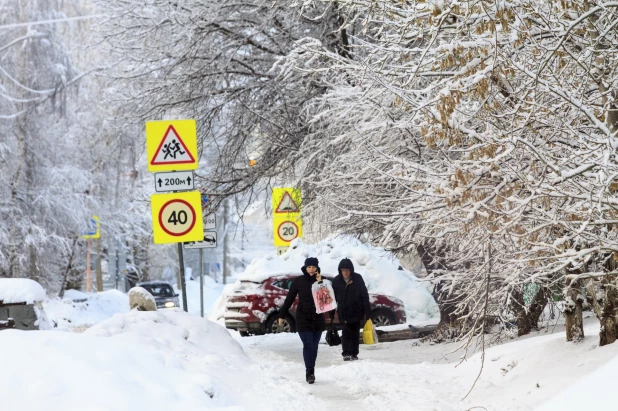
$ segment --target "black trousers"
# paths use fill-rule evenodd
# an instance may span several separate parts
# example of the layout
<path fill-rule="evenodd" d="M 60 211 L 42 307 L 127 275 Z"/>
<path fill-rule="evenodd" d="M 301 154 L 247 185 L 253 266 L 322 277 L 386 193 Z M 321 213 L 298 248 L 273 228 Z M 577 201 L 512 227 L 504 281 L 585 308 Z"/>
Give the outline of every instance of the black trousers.
<path fill-rule="evenodd" d="M 342 343 L 342 356 L 357 356 L 359 352 L 359 343 L 360 323 L 344 323 L 343 326 L 343 330 L 341 339 Z"/>

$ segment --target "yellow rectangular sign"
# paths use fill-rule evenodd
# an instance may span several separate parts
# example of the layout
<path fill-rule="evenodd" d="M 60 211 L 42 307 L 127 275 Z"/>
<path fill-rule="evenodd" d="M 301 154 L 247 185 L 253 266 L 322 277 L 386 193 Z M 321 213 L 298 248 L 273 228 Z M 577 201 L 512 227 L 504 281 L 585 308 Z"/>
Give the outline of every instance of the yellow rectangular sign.
<path fill-rule="evenodd" d="M 100 237 L 100 220 L 98 216 L 92 216 L 91 220 L 90 221 L 90 230 L 86 232 L 83 232 L 81 236 L 79 237 L 86 239 L 99 239 Z"/>
<path fill-rule="evenodd" d="M 273 219 L 274 245 L 278 247 L 287 247 L 294 239 L 302 237 L 302 219 L 299 217 L 281 217 L 275 216 Z"/>
<path fill-rule="evenodd" d="M 295 217 L 300 216 L 302 199 L 300 189 L 289 187 L 275 187 L 272 191 L 272 205 L 273 215 L 276 217 Z"/>
<path fill-rule="evenodd" d="M 196 123 L 195 120 L 174 120 L 172 121 L 152 121 L 146 122 L 146 137 L 148 161 L 148 169 L 150 172 L 195 170 L 198 166 Z"/>
<path fill-rule="evenodd" d="M 198 191 L 191 191 L 187 192 L 183 192 L 163 194 L 155 194 L 151 195 L 151 201 L 152 221 L 155 244 L 175 243 L 193 241 L 200 241 L 204 239 L 203 220 L 201 202 L 201 193 Z"/>

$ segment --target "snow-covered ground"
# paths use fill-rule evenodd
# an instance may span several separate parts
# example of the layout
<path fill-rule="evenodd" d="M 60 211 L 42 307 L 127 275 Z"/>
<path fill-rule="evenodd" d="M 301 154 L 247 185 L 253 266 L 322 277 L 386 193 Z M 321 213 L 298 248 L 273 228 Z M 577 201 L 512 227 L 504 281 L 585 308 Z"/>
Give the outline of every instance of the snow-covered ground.
<path fill-rule="evenodd" d="M 470 354 L 468 359 L 459 364 L 462 353 L 455 344 L 432 344 L 409 340 L 361 347 L 360 361 L 343 363 L 339 348 L 321 344 L 316 371 L 317 383 L 311 386 L 305 383 L 301 341 L 296 334 L 280 334 L 243 338 L 212 322 L 176 309 L 153 312 L 128 312 L 128 296 L 117 291 L 95 294 L 69 292 L 64 300 L 45 300 L 48 316 L 58 323 L 58 329 L 86 332 L 28 331 L 5 330 L 0 333 L 0 353 L 9 354 L 0 356 L 0 409 L 13 411 L 130 410 L 195 410 L 214 409 L 283 410 L 391 410 L 448 411 L 478 409 L 503 411 L 544 410 L 612 410 L 609 394 L 617 379 L 618 343 L 598 348 L 598 321 L 590 319 L 585 328 L 587 338 L 580 344 L 567 343 L 560 324 L 529 336 L 487 349 L 482 372 L 471 394 L 465 398 L 481 370 L 481 353 Z M 189 285 L 188 292 L 199 300 L 199 288 Z"/>
<path fill-rule="evenodd" d="M 126 294 L 116 290 L 111 290 L 98 293 L 84 293 L 73 290 L 68 290 L 65 294 L 63 299 L 55 298 L 46 299 L 43 303 L 43 307 L 49 320 L 57 330 L 70 331 L 82 331 L 92 326 L 110 318 L 117 313 L 124 313 L 129 311 L 129 300 Z"/>
<path fill-rule="evenodd" d="M 166 310 L 155 312 L 133 312 L 116 315 L 81 334 L 55 331 L 29 331 L 6 330 L 0 334 L 0 352 L 7 355 L 1 356 L 0 389 L 0 409 L 10 411 L 125 411 L 146 410 L 151 411 L 224 409 L 229 410 L 255 410 L 324 409 L 324 403 L 312 400 L 306 384 L 288 380 L 274 367 L 252 362 L 225 329 L 207 320 L 178 311 Z"/>
<path fill-rule="evenodd" d="M 309 388 L 311 396 L 327 402 L 329 410 L 435 410 L 448 411 L 476 409 L 497 411 L 532 410 L 542 405 L 544 410 L 612 410 L 614 402 L 609 398 L 610 388 L 618 380 L 615 369 L 605 363 L 618 361 L 618 344 L 598 348 L 598 321 L 586 326 L 587 338 L 580 344 L 566 343 L 564 332 L 560 331 L 553 334 L 543 332 L 535 336 L 487 349 L 483 371 L 472 393 L 465 399 L 481 368 L 481 354 L 477 353 L 459 365 L 461 352 L 453 352 L 457 344 L 418 344 L 409 340 L 380 344 L 371 347 L 361 346 L 360 361 L 343 363 L 339 347 L 330 347 L 325 344 L 320 345 L 316 373 L 316 384 Z M 302 383 L 304 376 L 300 339 L 295 334 L 278 334 L 258 337 L 249 337 L 238 340 L 251 358 L 267 367 L 278 368 L 287 381 Z M 597 394 L 593 399 L 581 391 L 570 389 L 574 383 Z"/>

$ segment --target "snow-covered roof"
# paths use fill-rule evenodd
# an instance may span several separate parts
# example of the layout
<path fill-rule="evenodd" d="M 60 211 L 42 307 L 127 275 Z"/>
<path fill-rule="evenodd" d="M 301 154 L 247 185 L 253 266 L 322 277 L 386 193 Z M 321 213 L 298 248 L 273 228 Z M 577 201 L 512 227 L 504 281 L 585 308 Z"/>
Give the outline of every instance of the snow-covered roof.
<path fill-rule="evenodd" d="M 17 278 L 2 278 L 0 281 L 0 303 L 8 304 L 21 303 L 33 304 L 33 303 L 42 301 L 46 298 L 46 293 L 42 286 L 37 282 L 29 279 Z"/>

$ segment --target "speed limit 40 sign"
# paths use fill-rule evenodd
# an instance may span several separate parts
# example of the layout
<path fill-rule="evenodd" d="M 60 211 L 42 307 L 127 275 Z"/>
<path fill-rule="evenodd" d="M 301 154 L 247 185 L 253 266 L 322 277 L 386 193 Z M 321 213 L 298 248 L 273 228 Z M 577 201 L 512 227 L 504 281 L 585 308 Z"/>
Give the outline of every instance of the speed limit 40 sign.
<path fill-rule="evenodd" d="M 152 223 L 153 223 L 154 240 L 155 244 L 175 243 L 191 241 L 199 241 L 203 239 L 203 224 L 201 202 L 201 193 L 197 191 L 165 194 L 155 194 L 151 196 Z"/>
<path fill-rule="evenodd" d="M 299 218 L 274 218 L 274 246 L 289 246 L 291 241 L 297 238 L 302 237 L 302 220 Z"/>

